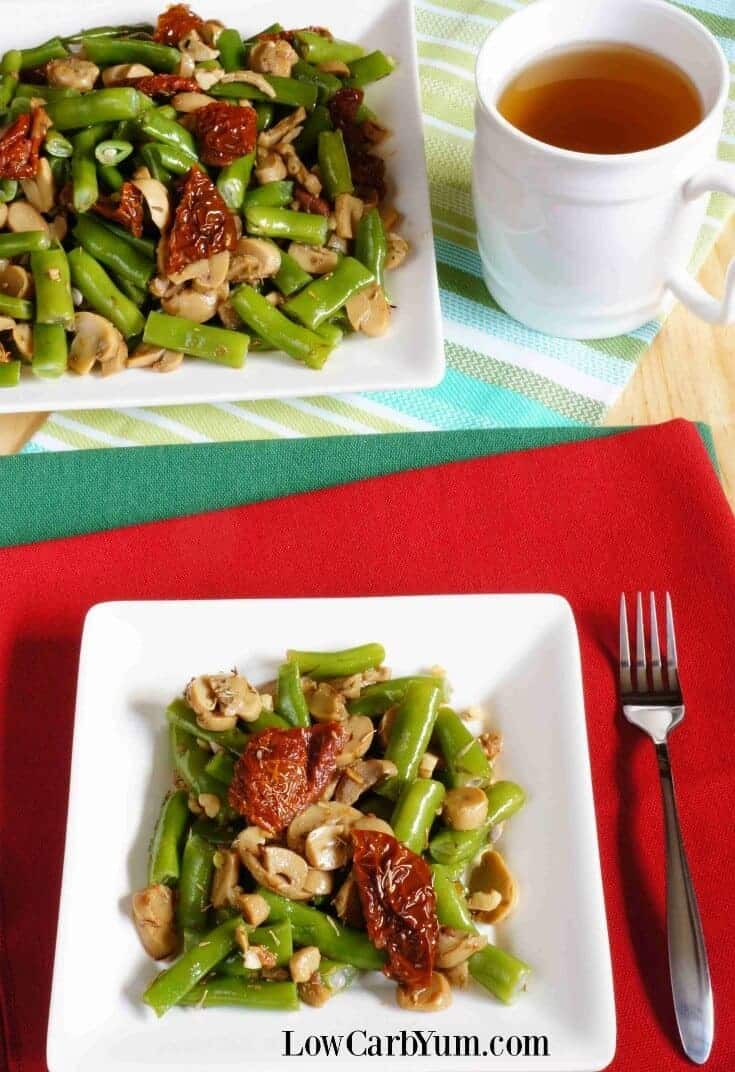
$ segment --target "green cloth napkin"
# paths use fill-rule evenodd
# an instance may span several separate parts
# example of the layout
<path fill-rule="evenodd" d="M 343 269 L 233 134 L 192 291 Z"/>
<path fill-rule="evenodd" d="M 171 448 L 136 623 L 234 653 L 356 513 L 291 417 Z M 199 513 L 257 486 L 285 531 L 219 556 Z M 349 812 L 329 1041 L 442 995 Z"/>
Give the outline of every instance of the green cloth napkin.
<path fill-rule="evenodd" d="M 401 434 L 182 446 L 21 455 L 0 459 L 0 483 L 3 493 L 3 509 L 0 519 L 0 547 L 84 533 L 260 501 L 398 471 L 476 457 L 603 437 L 628 429 L 602 428 L 532 428 Z M 699 430 L 716 467 L 716 460 L 710 430 L 702 425 Z"/>

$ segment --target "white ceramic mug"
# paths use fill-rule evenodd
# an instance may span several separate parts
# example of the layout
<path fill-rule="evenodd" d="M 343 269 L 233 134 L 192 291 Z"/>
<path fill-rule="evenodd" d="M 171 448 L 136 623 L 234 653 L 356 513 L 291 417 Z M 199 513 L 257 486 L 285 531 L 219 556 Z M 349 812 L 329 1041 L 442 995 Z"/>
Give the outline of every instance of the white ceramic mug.
<path fill-rule="evenodd" d="M 735 165 L 717 161 L 717 148 L 729 86 L 729 68 L 717 41 L 697 20 L 664 0 L 536 0 L 494 28 L 479 52 L 476 70 L 477 91 L 473 194 L 483 275 L 491 294 L 510 315 L 540 331 L 576 338 L 606 337 L 632 330 L 659 314 L 672 293 L 701 318 L 722 324 L 735 320 L 735 262 L 729 266 L 723 300 L 714 299 L 686 271 L 693 243 L 703 220 L 710 190 L 735 195 Z M 552 49 L 591 42 L 620 42 L 656 51 L 687 73 L 702 96 L 703 118 L 696 127 L 672 142 L 645 151 L 616 155 L 584 154 L 547 145 L 522 133 L 501 116 L 495 103 L 510 78 L 531 61 Z"/>

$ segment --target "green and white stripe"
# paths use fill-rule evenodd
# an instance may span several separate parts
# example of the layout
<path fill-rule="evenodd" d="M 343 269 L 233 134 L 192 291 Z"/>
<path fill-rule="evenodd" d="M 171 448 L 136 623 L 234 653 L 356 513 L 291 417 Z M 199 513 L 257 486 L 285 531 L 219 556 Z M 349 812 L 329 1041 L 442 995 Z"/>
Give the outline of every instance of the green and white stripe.
<path fill-rule="evenodd" d="M 621 391 L 661 325 L 657 321 L 619 338 L 578 342 L 553 338 L 528 330 L 498 309 L 481 282 L 471 198 L 471 167 L 474 89 L 473 74 L 476 51 L 494 25 L 523 4 L 524 0 L 415 0 L 418 57 L 425 125 L 425 139 L 448 368 L 444 381 L 436 389 L 264 402 L 246 402 L 113 411 L 79 412 L 52 415 L 25 449 L 29 451 L 79 449 L 118 446 L 506 426 L 596 424 Z M 718 37 L 735 75 L 735 23 L 732 0 L 699 0 L 678 5 L 695 15 Z M 733 210 L 732 199 L 714 194 L 689 267 L 697 270 Z M 731 92 L 720 149 L 721 159 L 735 160 L 735 87 Z"/>

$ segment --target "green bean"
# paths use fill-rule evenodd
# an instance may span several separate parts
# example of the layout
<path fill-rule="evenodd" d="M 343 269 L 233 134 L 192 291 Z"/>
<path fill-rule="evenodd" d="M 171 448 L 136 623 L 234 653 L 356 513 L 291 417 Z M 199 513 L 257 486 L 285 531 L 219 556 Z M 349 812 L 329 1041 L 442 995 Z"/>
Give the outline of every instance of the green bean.
<path fill-rule="evenodd" d="M 488 801 L 488 812 L 487 821 L 494 826 L 508 819 L 522 807 L 526 799 L 524 790 L 514 782 L 503 780 L 495 782 L 485 790 Z"/>
<path fill-rule="evenodd" d="M 242 209 L 246 191 L 248 186 L 255 158 L 254 151 L 239 158 L 221 169 L 217 179 L 217 187 L 227 206 L 233 212 L 239 213 Z"/>
<path fill-rule="evenodd" d="M 429 842 L 429 854 L 434 861 L 449 867 L 456 867 L 473 859 L 487 842 L 491 829 L 491 825 L 486 823 L 481 827 L 473 830 L 461 831 L 446 828 L 439 831 Z"/>
<path fill-rule="evenodd" d="M 276 350 L 282 350 L 294 358 L 315 369 L 321 368 L 332 349 L 316 334 L 292 322 L 273 306 L 251 286 L 243 284 L 230 295 L 230 302 L 247 327 Z"/>
<path fill-rule="evenodd" d="M 71 167 L 71 158 L 49 157 L 48 161 L 56 190 L 62 190 L 70 179 Z"/>
<path fill-rule="evenodd" d="M 73 138 L 73 155 L 71 161 L 71 171 L 73 190 L 73 203 L 76 213 L 87 213 L 98 199 L 99 193 L 97 167 L 95 160 L 95 146 L 109 136 L 111 128 L 109 124 L 101 124 L 82 131 Z"/>
<path fill-rule="evenodd" d="M 183 789 L 171 793 L 164 799 L 149 850 L 148 885 L 155 885 L 161 883 L 172 886 L 177 884 L 181 871 L 182 849 L 190 817 L 187 794 Z"/>
<path fill-rule="evenodd" d="M 51 238 L 49 232 L 45 230 L 38 231 L 10 232 L 0 234 L 0 258 L 5 259 L 25 254 L 49 249 L 51 245 Z"/>
<path fill-rule="evenodd" d="M 217 48 L 219 52 L 219 61 L 225 72 L 231 72 L 243 69 L 246 64 L 246 50 L 240 33 L 235 29 L 228 28 L 221 31 L 217 39 Z"/>
<path fill-rule="evenodd" d="M 494 995 L 506 1004 L 511 1003 L 526 986 L 526 982 L 531 970 L 530 966 L 518 958 L 495 946 L 488 944 L 469 958 L 468 965 L 471 976 Z"/>
<path fill-rule="evenodd" d="M 286 297 L 291 296 L 312 281 L 312 277 L 287 252 L 282 250 L 280 267 L 273 279 L 278 290 Z"/>
<path fill-rule="evenodd" d="M 139 308 L 143 306 L 147 300 L 149 291 L 134 284 L 128 280 L 119 277 L 117 281 L 120 290 L 128 298 Z"/>
<path fill-rule="evenodd" d="M 364 814 L 368 815 L 372 814 L 390 823 L 395 806 L 393 801 L 387 799 L 379 796 L 375 792 L 360 798 L 357 806 Z"/>
<path fill-rule="evenodd" d="M 21 364 L 20 360 L 11 360 L 0 363 L 0 389 L 14 387 L 18 386 L 20 382 Z"/>
<path fill-rule="evenodd" d="M 162 117 L 173 120 L 177 119 L 179 114 L 171 104 L 158 106 L 154 109 L 157 114 Z"/>
<path fill-rule="evenodd" d="M 149 137 L 157 141 L 171 146 L 190 158 L 193 164 L 198 159 L 194 137 L 180 123 L 155 109 L 150 109 L 141 116 L 139 120 L 140 130 Z"/>
<path fill-rule="evenodd" d="M 98 165 L 97 168 L 98 177 L 108 189 L 113 192 L 118 192 L 122 187 L 125 180 L 123 174 L 117 167 L 110 165 Z"/>
<path fill-rule="evenodd" d="M 292 68 L 290 76 L 313 85 L 317 88 L 317 100 L 322 103 L 328 100 L 342 87 L 343 83 L 337 76 L 321 70 L 301 58 Z"/>
<path fill-rule="evenodd" d="M 208 92 L 214 98 L 234 99 L 246 99 L 263 102 L 269 101 L 293 108 L 304 107 L 307 111 L 313 108 L 317 99 L 317 87 L 312 84 L 285 77 L 268 74 L 264 76 L 276 95 L 271 97 L 248 82 L 215 83 Z"/>
<path fill-rule="evenodd" d="M 94 154 L 97 161 L 101 164 L 117 166 L 132 155 L 134 148 L 133 144 L 128 141 L 120 139 L 107 139 L 99 143 L 94 150 Z"/>
<path fill-rule="evenodd" d="M 426 849 L 430 830 L 443 802 L 446 790 L 441 783 L 430 779 L 419 778 L 405 785 L 397 801 L 391 820 L 394 836 L 415 854 L 422 854 Z"/>
<path fill-rule="evenodd" d="M 17 180 L 7 179 L 0 179 L 0 203 L 7 203 L 13 201 L 17 195 L 19 188 L 19 184 Z"/>
<path fill-rule="evenodd" d="M 131 36 L 135 34 L 152 34 L 154 30 L 153 25 L 146 23 L 137 23 L 121 26 L 100 26 L 81 31 L 62 39 L 64 44 L 68 46 L 79 44 L 85 39 L 126 36 Z"/>
<path fill-rule="evenodd" d="M 172 73 L 178 68 L 181 58 L 180 52 L 176 49 L 156 42 L 131 38 L 83 37 L 82 44 L 86 57 L 98 66 L 105 67 L 123 64 L 142 64 L 156 71 Z"/>
<path fill-rule="evenodd" d="M 308 727 L 311 721 L 308 708 L 301 684 L 301 678 L 299 666 L 296 660 L 290 659 L 281 665 L 278 675 L 277 710 L 292 726 Z"/>
<path fill-rule="evenodd" d="M 467 785 L 484 786 L 491 780 L 491 766 L 479 742 L 473 735 L 459 716 L 448 707 L 442 706 L 439 711 L 435 727 L 435 734 L 444 759 L 444 780 L 450 788 L 454 788 Z"/>
<path fill-rule="evenodd" d="M 235 931 L 244 924 L 239 916 L 229 919 L 207 934 L 194 946 L 186 952 L 170 967 L 155 978 L 143 995 L 143 1001 L 151 1007 L 159 1017 L 184 998 L 204 976 L 214 969 L 235 947 Z"/>
<path fill-rule="evenodd" d="M 358 976 L 357 970 L 353 965 L 334 961 L 323 957 L 318 968 L 319 979 L 322 985 L 334 994 L 349 988 Z"/>
<path fill-rule="evenodd" d="M 212 820 L 199 818 L 192 824 L 191 831 L 192 835 L 196 835 L 204 838 L 216 846 L 225 846 L 229 848 L 237 835 L 238 831 L 234 828 L 219 824 Z"/>
<path fill-rule="evenodd" d="M 306 651 L 293 649 L 287 651 L 287 658 L 296 660 L 302 673 L 308 675 L 316 680 L 351 676 L 380 666 L 385 661 L 385 648 L 377 643 L 368 643 L 357 647 L 329 652 Z"/>
<path fill-rule="evenodd" d="M 6 111 L 14 99 L 19 82 L 19 73 L 21 68 L 22 56 L 20 50 L 12 50 L 5 53 L 0 64 L 0 112 Z"/>
<path fill-rule="evenodd" d="M 240 370 L 245 363 L 249 340 L 247 335 L 240 332 L 198 323 L 186 319 L 157 312 L 150 312 L 144 330 L 144 342 L 182 352 L 195 357 Z"/>
<path fill-rule="evenodd" d="M 374 281 L 374 277 L 368 269 L 353 257 L 344 256 L 333 272 L 312 282 L 284 304 L 283 312 L 301 322 L 304 326 L 315 330 L 344 306 L 349 299 Z"/>
<path fill-rule="evenodd" d="M 91 91 L 79 97 L 60 100 L 48 103 L 47 111 L 56 128 L 62 131 L 78 129 L 104 123 L 136 118 L 142 113 L 148 102 L 148 98 L 131 87 L 115 87 Z"/>
<path fill-rule="evenodd" d="M 265 924 L 256 928 L 247 928 L 249 946 L 257 945 L 262 946 L 275 955 L 276 959 L 274 967 L 283 967 L 287 965 L 293 953 L 293 933 L 290 921 L 285 920 L 279 923 Z M 254 969 L 245 968 L 242 955 L 236 951 L 226 958 L 219 967 L 218 971 L 228 976 L 247 977 L 254 975 Z"/>
<path fill-rule="evenodd" d="M 296 151 L 301 158 L 305 157 L 318 142 L 319 134 L 324 131 L 331 131 L 333 126 L 329 110 L 319 103 L 307 117 L 300 134 L 295 140 L 294 145 Z"/>
<path fill-rule="evenodd" d="M 334 200 L 338 195 L 354 191 L 349 160 L 346 151 L 342 130 L 321 131 L 318 137 L 318 160 L 323 184 L 330 199 Z"/>
<path fill-rule="evenodd" d="M 384 279 L 384 269 L 387 252 L 387 241 L 382 221 L 377 208 L 373 207 L 364 213 L 358 224 L 355 242 L 354 255 L 373 275 L 378 283 L 383 287 Z"/>
<path fill-rule="evenodd" d="M 205 769 L 207 773 L 221 782 L 225 786 L 229 786 L 234 773 L 235 763 L 235 759 L 233 755 L 223 750 L 216 753 L 207 763 Z"/>
<path fill-rule="evenodd" d="M 60 37 L 56 36 L 41 45 L 31 48 L 21 50 L 21 56 L 20 69 L 27 70 L 43 66 L 50 61 L 54 59 L 62 58 L 68 55 L 68 51 Z"/>
<path fill-rule="evenodd" d="M 358 107 L 355 118 L 355 122 L 360 125 L 367 120 L 377 121 L 376 113 L 367 106 L 364 101 Z"/>
<path fill-rule="evenodd" d="M 81 247 L 76 247 L 69 255 L 68 260 L 73 284 L 82 294 L 86 302 L 97 312 L 109 319 L 127 339 L 138 334 L 143 330 L 144 319 L 138 308 L 114 284 L 100 264 Z"/>
<path fill-rule="evenodd" d="M 163 164 L 160 155 L 155 151 L 160 147 L 155 143 L 149 143 L 142 146 L 140 150 L 140 154 L 143 164 L 151 172 L 151 177 L 165 185 L 169 183 L 171 179 L 171 174 Z"/>
<path fill-rule="evenodd" d="M 246 227 L 250 234 L 276 238 L 288 239 L 299 243 L 313 245 L 325 245 L 328 231 L 328 221 L 326 217 L 316 214 L 310 214 L 282 208 L 248 204 L 245 208 Z"/>
<path fill-rule="evenodd" d="M 432 734 L 440 700 L 440 685 L 434 681 L 423 681 L 410 684 L 404 698 L 397 710 L 385 752 L 385 759 L 393 762 L 397 768 L 397 774 L 380 785 L 377 792 L 394 800 L 398 798 L 404 787 L 415 779 L 421 759 L 427 748 Z"/>
<path fill-rule="evenodd" d="M 207 924 L 212 879 L 214 872 L 214 846 L 205 839 L 191 834 L 184 845 L 178 888 L 177 907 L 177 922 L 179 929 L 205 930 Z"/>
<path fill-rule="evenodd" d="M 358 88 L 381 79 L 391 74 L 395 68 L 395 61 L 379 49 L 352 61 L 348 64 L 351 76 L 346 84 L 351 87 Z"/>
<path fill-rule="evenodd" d="M 221 806 L 217 818 L 221 820 L 228 820 L 235 814 L 227 805 L 222 783 L 207 773 L 206 767 L 212 754 L 199 747 L 196 740 L 178 725 L 169 723 L 171 750 L 174 766 L 181 778 L 196 797 L 205 794 L 216 796 L 220 800 Z"/>
<path fill-rule="evenodd" d="M 249 38 L 244 42 L 246 46 L 252 46 L 258 43 L 264 36 L 272 34 L 278 34 L 283 32 L 284 28 L 282 24 L 276 22 L 269 25 L 255 35 Z"/>
<path fill-rule="evenodd" d="M 473 920 L 462 889 L 461 883 L 455 878 L 450 869 L 437 863 L 430 864 L 435 892 L 437 919 L 442 926 L 469 932 L 476 933 L 477 929 Z"/>
<path fill-rule="evenodd" d="M 229 752 L 236 754 L 241 754 L 247 744 L 248 736 L 239 729 L 235 728 L 228 730 L 211 730 L 200 727 L 197 722 L 195 713 L 182 698 L 177 698 L 169 706 L 166 711 L 166 717 L 170 725 L 175 726 L 193 737 L 217 744 Z"/>
<path fill-rule="evenodd" d="M 385 960 L 385 954 L 372 945 L 364 932 L 344 927 L 333 918 L 306 904 L 289 900 L 264 888 L 258 888 L 259 892 L 270 906 L 269 922 L 275 923 L 290 919 L 293 929 L 294 944 L 298 946 L 316 945 L 328 959 L 350 964 L 361 970 L 380 970 Z"/>
<path fill-rule="evenodd" d="M 186 174 L 192 168 L 192 159 L 187 153 L 172 145 L 160 142 L 146 144 L 142 147 L 141 153 L 148 164 L 152 173 L 156 171 L 165 175 L 171 174 L 182 175 Z"/>
<path fill-rule="evenodd" d="M 68 358 L 68 351 L 66 334 L 63 326 L 59 324 L 50 324 L 36 323 L 33 329 L 33 346 L 32 373 L 40 378 L 49 379 L 57 378 L 66 371 Z"/>
<path fill-rule="evenodd" d="M 72 233 L 83 249 L 116 275 L 127 280 L 142 289 L 146 288 L 155 270 L 155 263 L 140 251 L 129 245 L 122 246 L 112 240 L 111 233 L 96 220 L 88 216 L 79 216 Z"/>
<path fill-rule="evenodd" d="M 325 321 L 318 326 L 315 330 L 316 334 L 325 340 L 330 347 L 335 348 L 341 343 L 344 336 L 343 330 L 335 323 L 331 321 Z"/>
<path fill-rule="evenodd" d="M 33 303 L 28 300 L 5 294 L 0 292 L 0 315 L 11 317 L 17 320 L 30 320 L 33 315 Z"/>
<path fill-rule="evenodd" d="M 363 687 L 358 698 L 350 702 L 349 707 L 350 714 L 365 714 L 373 717 L 382 715 L 389 708 L 399 703 L 403 700 L 410 685 L 416 682 L 432 683 L 439 686 L 442 690 L 442 699 L 446 693 L 446 685 L 443 679 L 431 676 L 412 676 L 393 678 Z"/>
<path fill-rule="evenodd" d="M 336 61 L 340 61 L 348 64 L 364 55 L 364 50 L 360 45 L 336 39 L 331 39 L 309 30 L 297 30 L 296 35 L 302 57 L 314 64 Z"/>
<path fill-rule="evenodd" d="M 30 265 L 34 283 L 36 308 L 35 319 L 39 324 L 58 324 L 69 330 L 73 329 L 75 313 L 71 290 L 70 272 L 66 254 L 62 248 L 33 252 L 30 257 Z"/>
<path fill-rule="evenodd" d="M 16 94 L 19 99 L 25 98 L 29 100 L 33 98 L 41 99 L 47 102 L 56 102 L 72 98 L 79 99 L 81 95 L 79 91 L 65 87 L 56 87 L 48 85 L 40 85 L 36 83 L 19 83 L 17 87 Z"/>
<path fill-rule="evenodd" d="M 285 207 L 293 198 L 293 182 L 286 180 L 276 180 L 254 188 L 246 193 L 244 200 L 244 204 L 246 208 L 250 206 Z"/>
<path fill-rule="evenodd" d="M 265 729 L 273 728 L 280 729 L 288 729 L 292 727 L 286 720 L 276 713 L 263 708 L 261 713 L 255 721 L 248 724 L 248 730 L 251 735 L 260 732 Z"/>
<path fill-rule="evenodd" d="M 121 241 L 126 243 L 143 255 L 151 259 L 155 259 L 156 253 L 156 243 L 154 239 L 145 236 L 137 237 L 125 228 L 108 219 L 100 218 L 97 222 L 108 231 Z"/>
<path fill-rule="evenodd" d="M 215 977 L 197 985 L 180 1000 L 180 1004 L 201 1007 L 235 1006 L 283 1011 L 294 1011 L 300 1007 L 297 986 L 293 981 L 270 981 L 250 980 L 226 977 Z"/>
<path fill-rule="evenodd" d="M 70 158 L 74 151 L 74 146 L 65 136 L 58 131 L 52 128 L 47 133 L 44 140 L 44 148 L 47 154 L 55 158 L 66 159 Z"/>

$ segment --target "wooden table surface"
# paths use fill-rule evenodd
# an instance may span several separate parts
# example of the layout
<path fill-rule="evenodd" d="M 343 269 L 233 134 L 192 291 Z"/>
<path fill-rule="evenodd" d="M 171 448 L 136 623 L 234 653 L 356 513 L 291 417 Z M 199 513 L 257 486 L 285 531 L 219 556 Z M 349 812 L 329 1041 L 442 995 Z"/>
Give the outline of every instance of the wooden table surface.
<path fill-rule="evenodd" d="M 698 320 L 679 306 L 673 311 L 656 340 L 641 362 L 623 394 L 606 416 L 605 423 L 612 425 L 641 425 L 662 422 L 675 416 L 705 422 L 712 427 L 725 490 L 735 509 L 735 327 L 712 327 Z M 699 274 L 702 283 L 715 294 L 721 294 L 726 266 L 735 253 L 735 220 L 734 216 Z M 0 455 L 16 452 L 43 421 L 43 415 L 0 416 Z"/>

